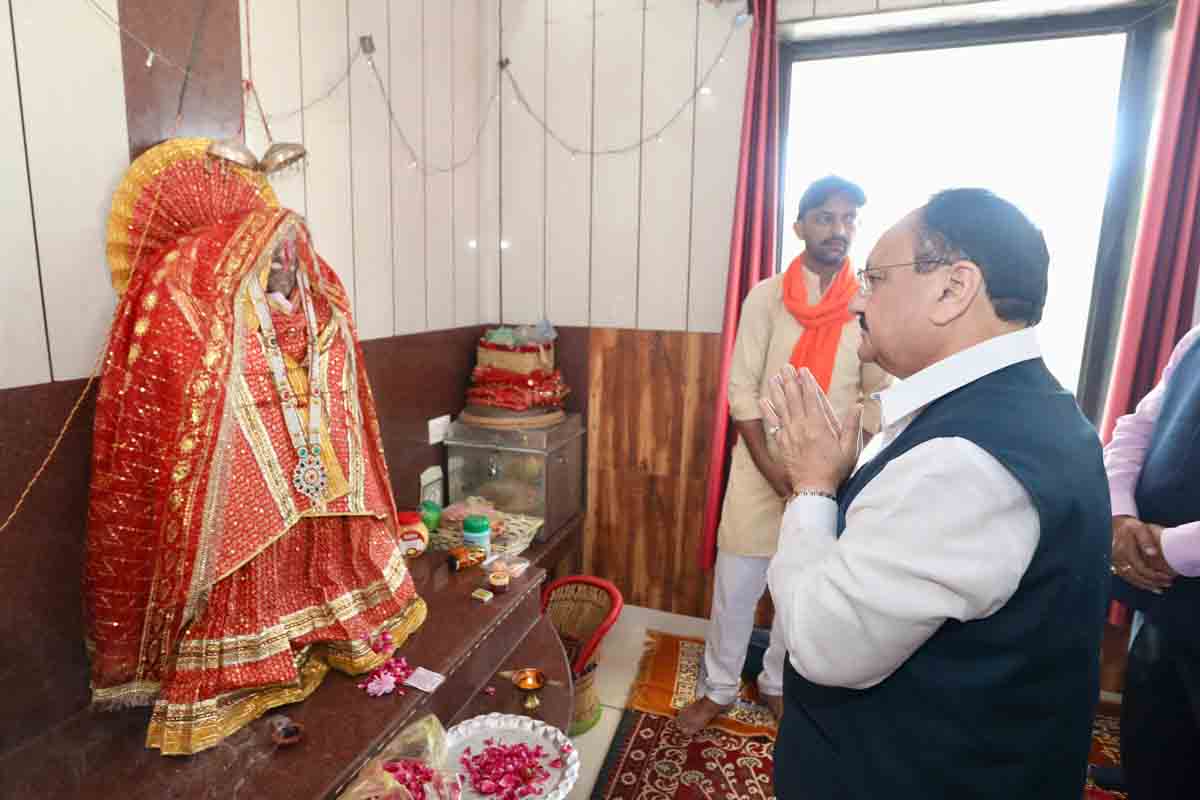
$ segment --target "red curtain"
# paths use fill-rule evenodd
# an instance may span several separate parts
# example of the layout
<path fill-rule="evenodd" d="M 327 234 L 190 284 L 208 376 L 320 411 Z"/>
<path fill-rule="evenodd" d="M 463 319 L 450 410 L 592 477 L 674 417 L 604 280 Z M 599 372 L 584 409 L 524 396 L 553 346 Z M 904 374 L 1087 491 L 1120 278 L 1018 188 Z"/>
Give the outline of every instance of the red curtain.
<path fill-rule="evenodd" d="M 1191 327 L 1200 269 L 1200 226 L 1196 225 L 1200 201 L 1200 141 L 1195 134 L 1200 128 L 1200 2 L 1179 3 L 1154 158 L 1151 167 L 1126 297 L 1117 355 L 1101 430 L 1104 441 L 1110 440 L 1117 418 L 1131 411 L 1142 397 L 1155 385 L 1175 345 Z M 1125 617 L 1122 609 L 1115 603 L 1109 619 L 1117 624 Z"/>
<path fill-rule="evenodd" d="M 711 447 L 701 541 L 700 561 L 703 569 L 710 569 L 716 557 L 716 534 L 735 432 L 730 424 L 727 392 L 732 354 L 742 303 L 749 291 L 756 283 L 772 274 L 775 266 L 776 217 L 778 201 L 779 121 L 779 58 L 776 37 L 776 0 L 749 0 L 753 23 L 743 114 L 736 200 L 734 214 L 721 345 L 722 353 L 720 374 L 710 439 Z"/>

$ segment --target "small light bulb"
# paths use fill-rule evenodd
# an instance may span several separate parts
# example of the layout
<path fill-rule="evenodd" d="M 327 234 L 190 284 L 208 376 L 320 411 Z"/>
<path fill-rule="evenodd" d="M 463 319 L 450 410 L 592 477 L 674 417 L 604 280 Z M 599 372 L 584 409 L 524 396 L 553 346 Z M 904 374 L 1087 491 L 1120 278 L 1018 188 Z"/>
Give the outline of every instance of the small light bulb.
<path fill-rule="evenodd" d="M 477 249 L 478 243 L 476 239 L 470 239 L 467 243 L 467 247 L 470 249 Z"/>
<path fill-rule="evenodd" d="M 416 168 L 418 163 L 416 159 L 414 157 L 408 164 L 408 168 L 410 169 L 414 169 Z"/>
<path fill-rule="evenodd" d="M 511 242 L 506 239 L 501 239 L 500 244 L 500 250 L 508 250 L 511 246 Z"/>
<path fill-rule="evenodd" d="M 145 63 L 145 67 L 148 69 L 152 67 L 155 60 L 156 53 L 152 50 L 148 50 L 148 54 Z"/>
<path fill-rule="evenodd" d="M 699 93 L 701 95 L 707 96 L 712 95 L 713 91 L 710 86 L 704 86 L 700 88 Z"/>

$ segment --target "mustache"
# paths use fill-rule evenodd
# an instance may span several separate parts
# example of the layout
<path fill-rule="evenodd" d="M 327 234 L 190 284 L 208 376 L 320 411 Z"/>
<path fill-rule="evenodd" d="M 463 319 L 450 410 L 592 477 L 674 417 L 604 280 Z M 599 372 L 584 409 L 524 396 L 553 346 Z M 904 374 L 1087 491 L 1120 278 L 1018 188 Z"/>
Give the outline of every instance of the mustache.
<path fill-rule="evenodd" d="M 835 243 L 839 243 L 848 249 L 849 243 L 845 238 L 841 237 L 832 237 L 822 242 L 822 246 L 827 246 Z"/>

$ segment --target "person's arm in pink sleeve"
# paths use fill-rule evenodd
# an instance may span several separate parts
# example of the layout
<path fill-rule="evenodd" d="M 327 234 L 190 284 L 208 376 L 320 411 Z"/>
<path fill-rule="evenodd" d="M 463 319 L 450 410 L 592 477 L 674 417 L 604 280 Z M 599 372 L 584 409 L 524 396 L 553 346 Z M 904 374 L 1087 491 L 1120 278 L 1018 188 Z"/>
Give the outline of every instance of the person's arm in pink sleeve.
<path fill-rule="evenodd" d="M 1164 530 L 1162 536 L 1163 555 L 1169 565 L 1181 575 L 1188 577 L 1200 577 L 1200 520 Z"/>
<path fill-rule="evenodd" d="M 1139 516 L 1134 495 L 1141 468 L 1152 438 L 1153 430 L 1161 408 L 1165 382 L 1160 382 L 1138 405 L 1134 412 L 1120 417 L 1115 426 L 1112 439 L 1104 449 L 1104 463 L 1109 482 L 1113 516 Z"/>
<path fill-rule="evenodd" d="M 1109 481 L 1113 516 L 1138 516 L 1134 493 L 1145 455 L 1151 442 L 1154 428 L 1160 412 L 1166 385 L 1183 355 L 1200 340 L 1200 327 L 1195 327 L 1176 346 L 1157 385 L 1142 399 L 1133 413 L 1118 418 L 1111 442 L 1104 448 L 1104 462 Z"/>

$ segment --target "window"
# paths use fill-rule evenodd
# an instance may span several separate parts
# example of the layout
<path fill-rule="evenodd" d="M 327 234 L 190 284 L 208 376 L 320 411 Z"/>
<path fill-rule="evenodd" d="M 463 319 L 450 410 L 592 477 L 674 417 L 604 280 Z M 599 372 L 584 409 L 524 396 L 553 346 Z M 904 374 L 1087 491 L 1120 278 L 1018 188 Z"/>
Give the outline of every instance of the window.
<path fill-rule="evenodd" d="M 1048 366 L 1064 386 L 1074 390 L 1079 380 L 1090 311 L 1097 253 L 1113 155 L 1126 33 L 1094 35 L 786 62 L 787 106 L 781 263 L 785 266 L 802 248 L 790 229 L 802 191 L 813 180 L 833 172 L 860 183 L 868 195 L 850 257 L 860 266 L 884 230 L 941 188 L 982 185 L 1017 204 L 1045 233 L 1051 255 L 1049 293 L 1039 337 Z"/>

